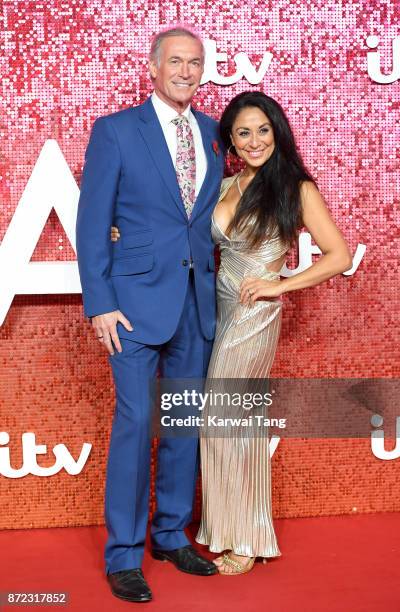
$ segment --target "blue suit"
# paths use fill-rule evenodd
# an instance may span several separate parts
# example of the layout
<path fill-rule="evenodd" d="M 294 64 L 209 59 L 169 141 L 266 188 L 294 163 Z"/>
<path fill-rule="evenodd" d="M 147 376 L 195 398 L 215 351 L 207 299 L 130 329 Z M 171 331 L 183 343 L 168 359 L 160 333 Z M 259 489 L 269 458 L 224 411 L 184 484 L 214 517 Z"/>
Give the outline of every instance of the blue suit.
<path fill-rule="evenodd" d="M 183 204 L 174 166 L 152 102 L 149 98 L 144 104 L 95 120 L 85 158 L 77 220 L 77 250 L 85 315 L 89 317 L 120 309 L 134 327 L 130 333 L 118 322 L 118 331 L 123 351 L 110 357 L 116 389 L 116 402 L 107 467 L 105 517 L 109 536 L 106 547 L 106 573 L 141 566 L 148 514 L 151 439 L 149 435 L 150 417 L 148 380 L 155 377 L 159 368 L 164 378 L 202 378 L 206 373 L 215 331 L 215 305 L 214 248 L 210 232 L 211 214 L 218 198 L 224 163 L 216 122 L 202 113 L 192 110 L 198 122 L 207 159 L 207 172 L 189 220 Z M 157 506 L 151 530 L 154 548 L 168 550 L 174 549 L 189 543 L 183 530 L 190 523 L 198 461 L 198 444 L 195 438 L 163 438 L 159 444 L 156 486 Z M 110 242 L 110 227 L 114 224 L 120 229 L 121 239 L 115 243 Z M 189 261 L 193 261 L 194 275 L 189 273 Z"/>
<path fill-rule="evenodd" d="M 196 294 L 202 331 L 207 339 L 212 339 L 215 331 L 215 317 L 214 248 L 210 232 L 210 216 L 219 194 L 224 162 L 220 147 L 218 156 L 214 151 L 213 142 L 218 141 L 217 122 L 202 113 L 193 110 L 200 128 L 208 164 L 207 173 L 189 221 L 181 197 L 175 171 L 161 127 L 150 99 L 142 105 L 97 119 L 94 124 L 87 151 L 82 180 L 77 222 L 77 248 L 85 314 L 89 317 L 118 309 L 122 311 L 135 327 L 133 333 L 120 326 L 118 330 L 120 337 L 150 344 L 165 342 L 171 337 L 176 327 L 183 307 L 188 279 L 188 262 L 192 255 L 196 277 Z M 115 243 L 110 242 L 110 227 L 112 223 L 119 227 L 122 239 Z"/>

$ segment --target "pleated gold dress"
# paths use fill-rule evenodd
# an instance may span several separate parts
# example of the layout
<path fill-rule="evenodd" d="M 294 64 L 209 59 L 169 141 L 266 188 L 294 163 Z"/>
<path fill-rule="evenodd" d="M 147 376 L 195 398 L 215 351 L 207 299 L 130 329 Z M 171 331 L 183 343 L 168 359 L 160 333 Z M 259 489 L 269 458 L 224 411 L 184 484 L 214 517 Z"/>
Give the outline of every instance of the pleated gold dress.
<path fill-rule="evenodd" d="M 269 450 L 268 429 L 264 429 L 260 436 L 243 436 L 232 430 L 232 437 L 215 437 L 207 435 L 204 431 L 200 435 L 202 483 L 202 518 L 196 541 L 209 547 L 212 552 L 231 550 L 237 555 L 268 557 L 280 556 L 272 519 L 271 480 L 271 467 Z M 217 328 L 205 386 L 211 387 L 212 379 L 246 379 L 267 378 L 272 365 L 280 332 L 282 303 L 280 298 L 256 301 L 254 306 L 242 305 L 239 301 L 239 287 L 244 277 L 251 276 L 274 280 L 279 279 L 279 274 L 268 269 L 268 264 L 278 259 L 288 251 L 288 245 L 282 242 L 277 232 L 253 252 L 245 252 L 246 242 L 233 232 L 230 238 L 225 235 L 213 216 L 212 221 L 212 234 L 214 242 L 220 246 L 221 261 L 216 283 L 217 291 Z M 238 175 L 223 180 L 219 201 L 223 198 Z M 205 420 L 214 409 L 206 405 L 203 412 Z"/>

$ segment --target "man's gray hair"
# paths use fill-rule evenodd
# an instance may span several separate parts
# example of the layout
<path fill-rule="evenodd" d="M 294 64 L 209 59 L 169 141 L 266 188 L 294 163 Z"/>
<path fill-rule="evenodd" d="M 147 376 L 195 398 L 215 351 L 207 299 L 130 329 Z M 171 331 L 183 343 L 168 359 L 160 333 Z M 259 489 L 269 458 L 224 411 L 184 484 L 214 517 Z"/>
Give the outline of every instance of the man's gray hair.
<path fill-rule="evenodd" d="M 161 47 L 164 39 L 171 37 L 180 36 L 186 36 L 196 40 L 200 43 L 202 50 L 202 59 L 204 63 L 205 51 L 203 42 L 199 35 L 193 31 L 185 27 L 178 26 L 160 32 L 153 38 L 151 46 L 150 55 L 150 60 L 155 62 L 159 67 L 161 56 Z"/>

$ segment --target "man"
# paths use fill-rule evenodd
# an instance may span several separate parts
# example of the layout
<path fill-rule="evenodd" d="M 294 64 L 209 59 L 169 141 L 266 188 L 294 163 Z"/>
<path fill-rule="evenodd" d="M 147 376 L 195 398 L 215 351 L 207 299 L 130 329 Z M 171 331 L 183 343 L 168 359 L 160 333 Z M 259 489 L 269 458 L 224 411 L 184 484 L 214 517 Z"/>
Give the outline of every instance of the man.
<path fill-rule="evenodd" d="M 189 106 L 200 83 L 204 65 L 204 50 L 201 40 L 187 29 L 176 28 L 157 35 L 153 41 L 149 65 L 155 91 L 144 104 L 95 120 L 86 154 L 77 221 L 77 248 L 85 314 L 90 318 L 97 337 L 109 351 L 116 391 L 116 406 L 111 435 L 106 478 L 105 514 L 108 537 L 105 553 L 107 579 L 115 596 L 134 602 L 150 601 L 152 595 L 141 570 L 148 514 L 151 442 L 149 380 L 155 377 L 158 367 L 165 378 L 202 378 L 206 374 L 215 328 L 215 298 L 213 245 L 210 234 L 210 216 L 217 200 L 223 172 L 223 156 L 218 146 L 217 123 Z M 183 531 L 191 519 L 198 463 L 198 443 L 196 439 L 179 437 L 160 439 L 156 483 L 157 508 L 151 527 L 152 554 L 154 558 L 171 561 L 182 571 L 198 575 L 214 575 L 218 569 L 194 550 Z M 110 240 L 110 226 L 118 225 L 122 238 L 113 244 Z"/>

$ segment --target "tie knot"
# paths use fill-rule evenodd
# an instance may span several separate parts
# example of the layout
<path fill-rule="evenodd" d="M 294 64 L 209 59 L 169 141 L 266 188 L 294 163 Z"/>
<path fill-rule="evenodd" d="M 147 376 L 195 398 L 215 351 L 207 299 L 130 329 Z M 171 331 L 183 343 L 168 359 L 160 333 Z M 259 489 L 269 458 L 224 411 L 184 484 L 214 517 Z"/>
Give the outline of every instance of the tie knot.
<path fill-rule="evenodd" d="M 189 121 L 188 118 L 184 115 L 179 115 L 173 119 L 172 122 L 174 125 L 178 126 L 189 125 Z"/>

